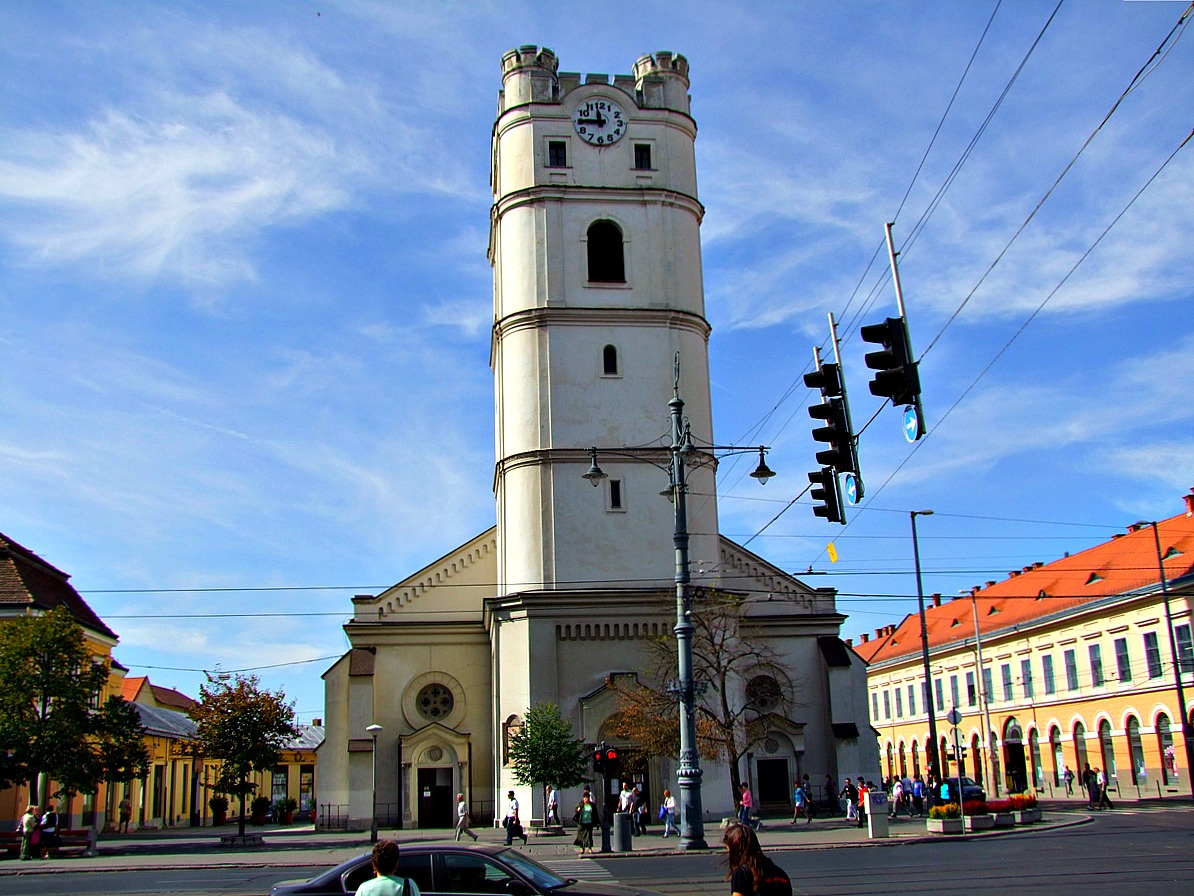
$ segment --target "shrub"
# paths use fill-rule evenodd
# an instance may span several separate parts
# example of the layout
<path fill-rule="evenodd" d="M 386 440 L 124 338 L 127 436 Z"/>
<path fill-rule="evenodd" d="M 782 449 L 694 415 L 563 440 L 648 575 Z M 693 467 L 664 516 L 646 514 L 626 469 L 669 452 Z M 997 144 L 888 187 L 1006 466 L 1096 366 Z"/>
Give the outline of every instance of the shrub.
<path fill-rule="evenodd" d="M 1037 799 L 1035 795 L 1029 794 L 1023 794 L 1021 795 L 1014 795 L 1007 801 L 1011 803 L 1013 811 L 1019 811 L 1036 808 L 1037 803 Z"/>
<path fill-rule="evenodd" d="M 957 819 L 961 817 L 960 809 L 958 803 L 947 803 L 943 804 L 937 804 L 930 808 L 929 814 L 929 818 L 936 819 Z"/>
<path fill-rule="evenodd" d="M 969 816 L 982 815 L 988 814 L 988 809 L 986 801 L 975 800 L 963 802 L 965 815 Z"/>
<path fill-rule="evenodd" d="M 294 812 L 297 808 L 297 802 L 294 798 L 287 797 L 276 800 L 275 806 L 276 810 L 280 813 Z"/>
<path fill-rule="evenodd" d="M 991 814 L 1011 812 L 1023 807 L 1018 807 L 1015 805 L 1016 797 L 1004 800 L 990 800 L 986 801 L 987 809 Z"/>
<path fill-rule="evenodd" d="M 265 815 L 269 811 L 271 804 L 271 800 L 267 797 L 261 796 L 254 799 L 251 804 L 251 814 L 256 815 Z"/>
<path fill-rule="evenodd" d="M 208 804 L 213 812 L 227 812 L 229 805 L 229 801 L 227 797 L 223 795 L 213 795 L 209 800 Z"/>

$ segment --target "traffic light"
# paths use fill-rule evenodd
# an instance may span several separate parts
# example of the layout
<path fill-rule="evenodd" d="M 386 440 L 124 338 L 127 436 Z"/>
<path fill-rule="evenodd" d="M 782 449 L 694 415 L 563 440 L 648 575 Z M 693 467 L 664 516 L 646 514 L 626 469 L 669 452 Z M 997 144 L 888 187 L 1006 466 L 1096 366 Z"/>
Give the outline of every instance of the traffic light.
<path fill-rule="evenodd" d="M 603 773 L 605 769 L 605 750 L 599 747 L 594 750 L 593 761 L 593 770 L 597 773 Z"/>
<path fill-rule="evenodd" d="M 917 363 L 912 360 L 905 318 L 886 318 L 885 323 L 863 326 L 860 331 L 863 341 L 884 345 L 882 350 L 865 354 L 865 362 L 867 367 L 877 372 L 869 385 L 871 393 L 880 397 L 889 398 L 894 406 L 917 404 L 920 388 Z"/>
<path fill-rule="evenodd" d="M 605 773 L 610 777 L 617 778 L 621 773 L 621 765 L 619 751 L 615 748 L 607 748 L 605 752 Z"/>
<path fill-rule="evenodd" d="M 812 429 L 813 438 L 817 441 L 826 442 L 830 445 L 827 450 L 816 452 L 816 459 L 819 464 L 831 467 L 840 473 L 858 473 L 858 466 L 853 436 L 851 432 L 843 398 L 830 398 L 824 403 L 810 406 L 807 411 L 812 418 L 826 420 L 826 425 Z"/>
<path fill-rule="evenodd" d="M 839 365 L 835 363 L 822 363 L 818 369 L 804 375 L 803 380 L 807 387 L 819 389 L 823 397 L 837 397 L 843 394 L 844 386 Z"/>
<path fill-rule="evenodd" d="M 844 523 L 844 514 L 841 495 L 838 485 L 837 475 L 832 467 L 827 466 L 818 471 L 808 472 L 808 478 L 814 487 L 809 492 L 814 501 L 823 502 L 813 509 L 814 515 L 826 518 L 828 522 Z"/>

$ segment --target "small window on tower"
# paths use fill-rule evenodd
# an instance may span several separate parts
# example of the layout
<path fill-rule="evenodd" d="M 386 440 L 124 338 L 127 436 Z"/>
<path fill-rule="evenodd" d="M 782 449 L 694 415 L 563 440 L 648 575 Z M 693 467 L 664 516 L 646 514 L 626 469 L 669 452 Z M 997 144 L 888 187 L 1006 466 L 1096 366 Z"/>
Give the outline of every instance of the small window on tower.
<path fill-rule="evenodd" d="M 590 282 L 615 283 L 626 283 L 623 253 L 623 236 L 621 230 L 613 222 L 606 220 L 595 221 L 587 230 L 588 277 Z"/>
<path fill-rule="evenodd" d="M 634 167 L 638 170 L 652 170 L 651 157 L 651 148 L 650 144 L 635 144 L 634 149 Z"/>
<path fill-rule="evenodd" d="M 612 345 L 606 345 L 603 349 L 603 375 L 608 376 L 619 376 L 617 348 Z"/>
<path fill-rule="evenodd" d="M 567 167 L 567 149 L 565 141 L 549 141 L 548 146 L 548 167 L 561 168 Z"/>
<path fill-rule="evenodd" d="M 607 509 L 610 511 L 624 511 L 623 490 L 623 484 L 621 480 L 611 478 L 608 482 L 608 505 Z"/>

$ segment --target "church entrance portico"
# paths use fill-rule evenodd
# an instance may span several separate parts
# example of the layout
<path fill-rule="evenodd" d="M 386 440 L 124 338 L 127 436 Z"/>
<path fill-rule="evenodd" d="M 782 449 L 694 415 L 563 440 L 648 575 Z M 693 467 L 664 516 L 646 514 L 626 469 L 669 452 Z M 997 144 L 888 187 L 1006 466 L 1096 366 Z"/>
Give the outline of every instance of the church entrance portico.
<path fill-rule="evenodd" d="M 402 812 L 404 828 L 452 828 L 455 823 L 455 793 L 464 793 L 467 801 L 471 795 L 468 771 L 469 739 L 467 735 L 434 723 L 401 738 L 401 754 L 411 759 L 403 768 Z"/>

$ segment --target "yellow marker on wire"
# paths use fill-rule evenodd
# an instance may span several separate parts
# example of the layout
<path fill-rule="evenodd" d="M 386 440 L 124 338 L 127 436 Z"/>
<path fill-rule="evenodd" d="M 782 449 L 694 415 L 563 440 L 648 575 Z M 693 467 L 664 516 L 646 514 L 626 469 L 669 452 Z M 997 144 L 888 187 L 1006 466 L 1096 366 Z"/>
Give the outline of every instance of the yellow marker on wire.
<path fill-rule="evenodd" d="M 827 547 L 827 554 L 832 563 L 836 563 L 838 559 L 837 551 L 834 543 L 830 542 Z"/>

